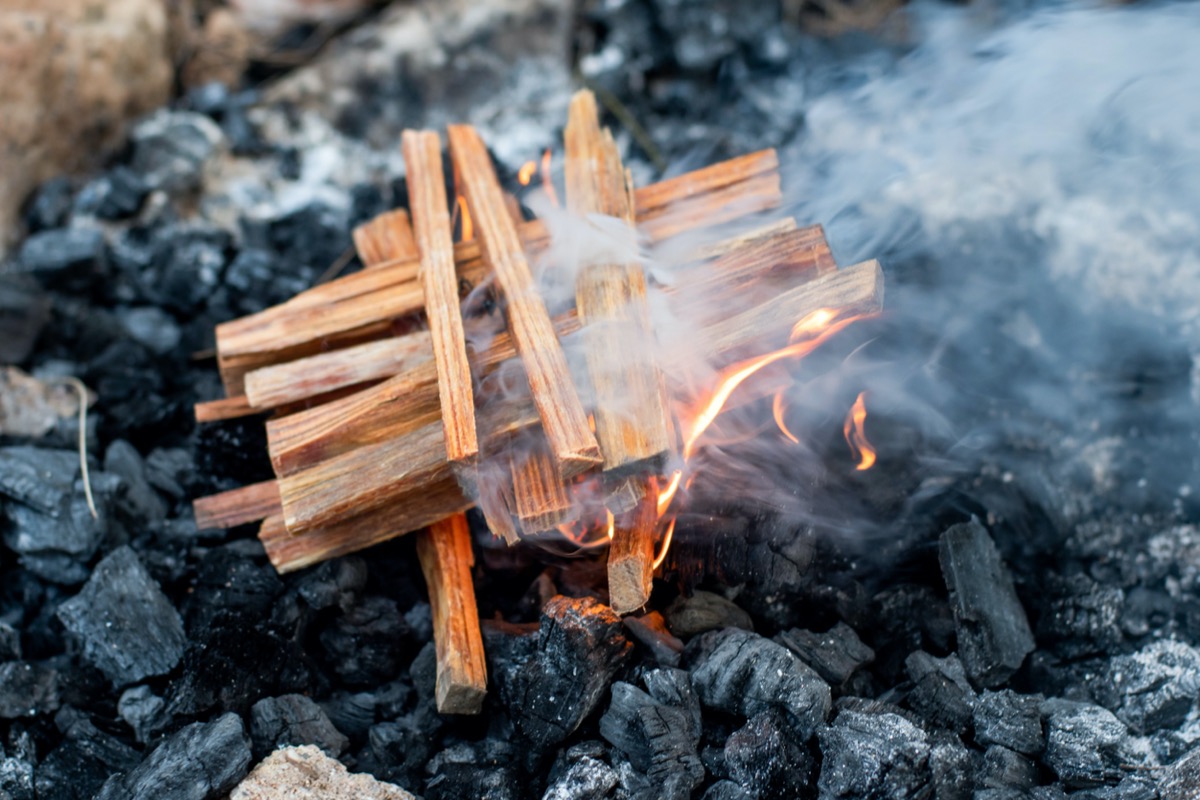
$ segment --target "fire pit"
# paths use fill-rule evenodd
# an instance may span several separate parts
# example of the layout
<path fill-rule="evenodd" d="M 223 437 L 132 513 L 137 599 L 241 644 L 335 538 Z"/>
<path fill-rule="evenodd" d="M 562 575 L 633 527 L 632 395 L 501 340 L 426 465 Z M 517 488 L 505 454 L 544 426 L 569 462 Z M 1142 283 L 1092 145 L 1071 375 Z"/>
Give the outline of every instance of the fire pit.
<path fill-rule="evenodd" d="M 330 796 L 542 798 L 1192 798 L 1199 783 L 1195 336 L 1195 151 L 1190 94 L 1200 16 L 1189 6 L 1047 9 L 919 7 L 890 18 L 850 5 L 504 0 L 480 4 L 394 3 L 350 25 L 305 65 L 259 55 L 244 93 L 206 85 L 133 126 L 128 148 L 97 174 L 45 183 L 24 206 L 25 235 L 0 271 L 0 354 L 19 371 L 0 372 L 0 798 L 287 798 L 307 784 Z"/>

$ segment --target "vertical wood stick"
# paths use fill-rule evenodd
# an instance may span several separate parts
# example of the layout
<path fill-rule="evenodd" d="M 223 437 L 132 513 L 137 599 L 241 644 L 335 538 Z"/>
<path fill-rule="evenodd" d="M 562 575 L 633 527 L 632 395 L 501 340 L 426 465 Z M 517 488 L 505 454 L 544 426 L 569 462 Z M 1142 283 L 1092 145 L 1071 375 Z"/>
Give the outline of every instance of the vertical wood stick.
<path fill-rule="evenodd" d="M 653 338 L 646 298 L 646 279 L 640 263 L 621 264 L 586 264 L 580 267 L 576 280 L 576 304 L 584 336 L 584 349 L 595 398 L 595 421 L 606 472 L 662 457 L 672 447 L 662 381 L 653 356 Z M 601 129 L 594 94 L 582 90 L 572 98 L 565 134 L 565 167 L 568 207 L 579 215 L 600 214 L 616 217 L 630 227 L 631 237 L 634 220 L 633 182 L 624 168 L 610 131 Z"/>
<path fill-rule="evenodd" d="M 448 204 L 445 189 L 439 136 L 431 131 L 403 131 L 402 148 L 407 170 L 407 182 L 416 240 L 421 256 L 420 277 L 438 377 L 438 387 L 447 455 L 450 462 L 460 468 L 475 464 L 478 454 L 474 401 L 460 303 Z"/>
<path fill-rule="evenodd" d="M 428 589 L 432 613 L 437 661 L 436 700 L 438 711 L 445 714 L 476 714 L 480 712 L 487 687 L 487 673 L 471 571 L 473 560 L 469 528 L 465 515 L 458 513 L 418 533 L 416 548 Z"/>
<path fill-rule="evenodd" d="M 658 520 L 657 507 L 658 493 L 655 478 L 646 478 L 642 499 L 634 510 L 616 518 L 608 558 L 608 579 L 611 607 L 619 614 L 629 613 L 645 605 L 651 593 L 654 555 L 654 533 Z"/>
<path fill-rule="evenodd" d="M 552 457 L 541 436 L 523 437 L 533 440 L 527 444 L 523 443 L 519 452 L 513 454 L 511 471 L 516 514 L 524 533 L 531 534 L 546 531 L 568 521 L 573 507 L 569 489 L 555 469 Z"/>
<path fill-rule="evenodd" d="M 450 146 L 484 257 L 495 273 L 503 293 L 510 332 L 525 367 L 534 401 L 546 432 L 559 474 L 566 480 L 600 463 L 600 449 L 588 426 L 586 414 L 570 376 L 565 356 L 558 341 L 545 304 L 537 293 L 531 270 L 483 141 L 471 126 L 449 126 Z"/>

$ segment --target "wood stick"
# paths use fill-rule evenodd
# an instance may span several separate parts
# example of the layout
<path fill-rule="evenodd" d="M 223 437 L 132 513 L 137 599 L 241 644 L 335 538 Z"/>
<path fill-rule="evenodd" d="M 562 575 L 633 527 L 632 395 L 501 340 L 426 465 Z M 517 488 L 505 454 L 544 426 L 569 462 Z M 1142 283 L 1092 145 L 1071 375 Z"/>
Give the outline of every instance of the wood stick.
<path fill-rule="evenodd" d="M 606 471 L 662 459 L 672 445 L 661 375 L 654 360 L 655 343 L 647 305 L 645 275 L 640 264 L 584 264 L 576 275 L 576 308 L 583 324 L 584 351 L 594 394 L 594 420 Z M 634 217 L 632 179 L 623 166 L 610 131 L 601 129 L 594 94 L 581 90 L 571 100 L 565 133 L 565 170 L 568 207 L 578 215 L 600 214 L 617 218 L 632 228 Z"/>
<path fill-rule="evenodd" d="M 640 224 L 667 210 L 676 203 L 686 198 L 706 194 L 769 173 L 777 172 L 779 167 L 778 155 L 773 148 L 740 156 L 680 175 L 637 190 L 635 194 L 636 213 Z"/>
<path fill-rule="evenodd" d="M 473 127 L 457 125 L 448 128 L 450 146 L 486 261 L 495 273 L 504 295 L 506 315 L 513 340 L 524 364 L 534 402 L 538 409 L 558 473 L 567 480 L 601 462 L 600 449 L 588 426 L 587 419 L 545 305 L 539 295 L 515 225 L 509 215 L 486 147 Z"/>
<path fill-rule="evenodd" d="M 243 394 L 230 397 L 197 403 L 194 407 L 195 419 L 197 423 L 206 423 L 243 417 L 264 412 L 264 410 L 251 406 Z"/>
<path fill-rule="evenodd" d="M 416 544 L 417 553 L 429 592 L 437 660 L 436 699 L 438 712 L 445 714 L 476 714 L 480 712 L 487 688 L 487 673 L 471 571 L 474 562 L 469 527 L 465 516 L 460 512 L 418 533 Z"/>
<path fill-rule="evenodd" d="M 360 260 L 366 269 L 375 268 L 396 261 L 405 261 L 420 257 L 408 212 L 404 209 L 396 209 L 379 215 L 371 220 L 356 227 L 352 233 L 353 242 Z"/>
<path fill-rule="evenodd" d="M 652 477 L 644 478 L 643 498 L 633 510 L 614 519 L 613 537 L 610 545 L 607 568 L 610 604 L 616 613 L 625 614 L 637 610 L 648 602 L 652 587 L 654 552 L 654 535 L 658 520 L 657 506 L 658 492 L 656 479 Z"/>
<path fill-rule="evenodd" d="M 455 268 L 452 239 L 439 136 L 433 131 L 406 131 L 402 135 L 402 148 L 406 164 L 409 199 L 422 265 L 420 275 L 436 370 L 447 457 L 452 464 L 465 468 L 475 463 L 478 457 L 474 400 Z M 520 244 L 514 228 L 513 237 Z"/>
<path fill-rule="evenodd" d="M 570 520 L 573 508 L 569 487 L 560 477 L 546 443 L 541 436 L 530 436 L 530 441 L 521 443 L 516 452 L 510 453 L 512 485 L 516 515 L 523 533 L 530 534 L 544 532 Z"/>
<path fill-rule="evenodd" d="M 269 515 L 281 513 L 281 501 L 278 483 L 273 479 L 198 499 L 193 504 L 196 526 L 200 530 L 212 528 L 229 528 L 263 519 Z"/>

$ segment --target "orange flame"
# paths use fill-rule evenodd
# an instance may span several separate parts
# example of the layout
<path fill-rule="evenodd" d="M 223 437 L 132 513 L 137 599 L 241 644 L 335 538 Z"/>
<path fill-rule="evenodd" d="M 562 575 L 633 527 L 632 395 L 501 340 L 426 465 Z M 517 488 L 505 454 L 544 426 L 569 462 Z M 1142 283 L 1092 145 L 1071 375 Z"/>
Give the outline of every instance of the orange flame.
<path fill-rule="evenodd" d="M 666 529 L 663 539 L 659 554 L 652 563 L 652 569 L 656 571 L 665 559 L 669 550 L 671 544 L 676 523 L 676 518 L 672 517 Z"/>
<path fill-rule="evenodd" d="M 786 438 L 796 444 L 800 444 L 800 440 L 792 433 L 786 424 L 784 416 L 786 410 L 785 405 L 784 391 L 781 390 L 775 394 L 773 402 L 773 415 L 777 425 Z"/>
<path fill-rule="evenodd" d="M 853 456 L 858 463 L 856 469 L 860 471 L 868 470 L 875 464 L 877 455 L 875 448 L 870 444 L 865 435 L 864 426 L 867 415 L 865 404 L 866 391 L 860 392 L 855 402 L 847 414 L 843 428 L 844 436 Z"/>
<path fill-rule="evenodd" d="M 521 166 L 517 175 L 520 185 L 524 186 L 528 186 L 531 182 L 538 169 L 538 164 L 534 161 L 528 161 Z"/>
<path fill-rule="evenodd" d="M 557 206 L 560 205 L 557 193 L 552 178 L 552 152 L 548 147 L 544 152 L 541 159 L 541 177 L 544 190 L 552 203 Z"/>
<path fill-rule="evenodd" d="M 461 235 L 460 240 L 464 242 L 470 241 L 474 238 L 473 231 L 473 224 L 467 204 L 463 195 L 458 195 L 455 204 L 454 217 L 451 223 L 452 228 L 457 221 L 461 220 Z"/>

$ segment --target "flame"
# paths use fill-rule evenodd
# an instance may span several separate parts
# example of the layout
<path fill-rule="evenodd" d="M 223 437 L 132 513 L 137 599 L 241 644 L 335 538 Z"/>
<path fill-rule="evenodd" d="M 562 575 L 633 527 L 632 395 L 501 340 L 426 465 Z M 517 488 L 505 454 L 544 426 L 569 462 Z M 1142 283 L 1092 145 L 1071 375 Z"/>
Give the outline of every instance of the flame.
<path fill-rule="evenodd" d="M 877 455 L 875 448 L 870 444 L 865 435 L 864 426 L 867 415 L 865 404 L 866 391 L 860 392 L 855 402 L 847 414 L 843 428 L 844 436 L 853 456 L 858 463 L 856 469 L 860 471 L 868 470 L 875 464 Z"/>
<path fill-rule="evenodd" d="M 544 152 L 541 159 L 541 176 L 543 188 L 551 202 L 556 206 L 560 205 L 557 193 L 552 178 L 552 152 L 548 147 Z"/>
<path fill-rule="evenodd" d="M 614 537 L 615 531 L 615 518 L 611 510 L 606 508 L 607 524 L 607 539 L 611 541 Z"/>
<path fill-rule="evenodd" d="M 652 569 L 656 571 L 665 559 L 670 547 L 673 537 L 676 522 L 676 518 L 672 517 L 666 529 L 663 539 L 659 554 L 652 563 Z"/>
<path fill-rule="evenodd" d="M 673 474 L 665 489 L 660 492 L 657 499 L 657 512 L 659 519 L 663 516 L 669 507 L 679 487 L 683 474 L 682 470 L 676 470 Z"/>
<path fill-rule="evenodd" d="M 470 241 L 474 238 L 473 231 L 473 223 L 465 198 L 459 194 L 456 198 L 454 213 L 451 223 L 452 228 L 461 219 L 461 235 L 460 240 L 464 242 Z"/>
<path fill-rule="evenodd" d="M 538 169 L 538 164 L 534 161 L 527 161 L 519 169 L 517 177 L 521 186 L 528 186 L 531 182 Z"/>
<path fill-rule="evenodd" d="M 781 390 L 775 394 L 773 402 L 773 416 L 778 427 L 785 437 L 796 444 L 800 444 L 800 440 L 793 434 L 787 426 L 784 417 L 786 406 L 784 395 L 784 391 Z"/>

